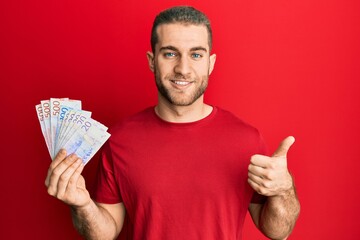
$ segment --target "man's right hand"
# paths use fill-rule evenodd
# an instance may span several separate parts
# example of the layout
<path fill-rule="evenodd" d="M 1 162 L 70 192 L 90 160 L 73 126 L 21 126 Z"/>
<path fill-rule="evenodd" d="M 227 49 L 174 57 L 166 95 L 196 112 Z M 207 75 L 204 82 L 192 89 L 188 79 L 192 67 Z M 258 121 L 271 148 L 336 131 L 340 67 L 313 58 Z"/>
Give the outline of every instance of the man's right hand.
<path fill-rule="evenodd" d="M 72 154 L 66 157 L 66 150 L 61 149 L 58 153 L 48 169 L 48 173 L 45 182 L 49 195 L 53 196 L 57 198 L 67 204 L 71 206 L 76 208 L 83 207 L 90 203 L 91 201 L 90 195 L 86 188 L 85 184 L 85 180 L 81 174 L 84 167 L 81 159 L 74 154 Z"/>

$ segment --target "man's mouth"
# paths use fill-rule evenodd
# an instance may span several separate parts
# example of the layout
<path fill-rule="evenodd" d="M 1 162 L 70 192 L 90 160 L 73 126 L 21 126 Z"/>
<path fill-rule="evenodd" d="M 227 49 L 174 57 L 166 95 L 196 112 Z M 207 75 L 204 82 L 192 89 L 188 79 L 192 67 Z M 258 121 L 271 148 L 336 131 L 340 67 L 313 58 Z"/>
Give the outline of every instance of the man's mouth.
<path fill-rule="evenodd" d="M 171 82 L 172 82 L 177 85 L 184 86 L 186 86 L 192 83 L 187 81 L 172 80 Z"/>

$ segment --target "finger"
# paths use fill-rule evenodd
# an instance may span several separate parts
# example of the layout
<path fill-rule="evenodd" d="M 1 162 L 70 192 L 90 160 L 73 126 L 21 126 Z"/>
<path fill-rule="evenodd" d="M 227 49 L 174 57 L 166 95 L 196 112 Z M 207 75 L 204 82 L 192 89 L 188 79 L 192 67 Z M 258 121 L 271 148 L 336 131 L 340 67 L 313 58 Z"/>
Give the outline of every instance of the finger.
<path fill-rule="evenodd" d="M 67 155 L 67 153 L 65 149 L 60 149 L 59 151 L 52 162 L 52 166 L 53 164 L 55 168 Z"/>
<path fill-rule="evenodd" d="M 57 198 L 62 199 L 67 194 L 65 194 L 67 190 L 69 183 L 69 181 L 80 165 L 81 165 L 82 161 L 80 158 L 77 158 L 75 162 L 68 167 L 61 175 L 59 178 L 57 186 Z"/>
<path fill-rule="evenodd" d="M 248 178 L 248 182 L 249 184 L 253 189 L 253 191 L 254 189 L 257 193 L 258 191 L 260 187 L 261 186 L 250 178 Z"/>
<path fill-rule="evenodd" d="M 263 179 L 261 177 L 250 172 L 248 172 L 248 178 L 253 182 L 260 186 L 261 184 L 262 186 L 262 183 Z"/>
<path fill-rule="evenodd" d="M 263 177 L 266 171 L 265 168 L 261 167 L 251 164 L 249 164 L 248 171 L 250 173 L 259 177 Z"/>
<path fill-rule="evenodd" d="M 274 152 L 273 157 L 286 157 L 288 151 L 295 141 L 295 138 L 292 136 L 288 136 L 290 137 L 285 138 L 280 144 L 277 150 Z"/>
<path fill-rule="evenodd" d="M 57 154 L 56 156 L 50 165 L 49 169 L 48 170 L 47 176 L 45 180 L 45 184 L 48 188 L 49 184 L 51 175 L 53 170 L 66 156 L 66 151 L 65 149 L 61 149 Z"/>
<path fill-rule="evenodd" d="M 268 182 L 261 180 L 261 182 L 259 183 L 255 180 L 252 178 L 248 178 L 248 182 L 251 187 L 252 187 L 254 191 L 262 195 L 266 196 L 270 196 L 271 194 L 271 188 L 269 188 L 269 182 Z"/>
<path fill-rule="evenodd" d="M 267 192 L 264 187 L 263 189 L 260 184 L 257 183 L 250 178 L 248 178 L 248 182 L 250 186 L 251 186 L 254 191 L 262 195 L 266 195 Z"/>
<path fill-rule="evenodd" d="M 48 172 L 48 183 L 47 185 L 48 189 L 48 193 L 53 196 L 56 195 L 58 182 L 59 178 L 67 168 L 73 164 L 76 160 L 77 158 L 75 154 L 71 154 L 71 155 L 67 157 L 56 166 L 55 169 L 51 164 Z"/>
<path fill-rule="evenodd" d="M 82 161 L 81 162 L 80 164 L 72 175 L 70 179 L 69 178 L 68 189 L 70 189 L 72 191 L 74 190 L 80 185 L 84 187 L 85 187 L 85 182 L 83 178 L 80 178 L 85 165 L 84 165 Z"/>
<path fill-rule="evenodd" d="M 251 157 L 250 162 L 252 165 L 260 167 L 265 168 L 269 167 L 270 162 L 271 164 L 270 157 L 262 155 L 260 155 L 256 154 Z"/>
<path fill-rule="evenodd" d="M 251 174 L 259 178 L 262 182 L 266 182 L 269 180 L 274 180 L 274 179 L 276 176 L 272 170 L 270 169 L 260 167 L 250 164 L 248 168 L 248 174 Z M 259 181 L 256 182 L 260 183 Z"/>

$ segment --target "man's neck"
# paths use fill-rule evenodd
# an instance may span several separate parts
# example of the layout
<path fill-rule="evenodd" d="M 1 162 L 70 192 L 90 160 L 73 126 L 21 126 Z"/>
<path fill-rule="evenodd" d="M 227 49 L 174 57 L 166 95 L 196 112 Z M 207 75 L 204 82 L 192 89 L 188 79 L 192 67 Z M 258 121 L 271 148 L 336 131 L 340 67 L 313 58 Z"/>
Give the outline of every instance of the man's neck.
<path fill-rule="evenodd" d="M 181 123 L 194 122 L 202 119 L 208 116 L 212 111 L 213 107 L 204 103 L 203 101 L 203 97 L 200 98 L 192 104 L 188 106 L 176 106 L 166 101 L 159 101 L 158 105 L 155 107 L 155 111 L 158 116 L 162 119 L 169 122 Z"/>

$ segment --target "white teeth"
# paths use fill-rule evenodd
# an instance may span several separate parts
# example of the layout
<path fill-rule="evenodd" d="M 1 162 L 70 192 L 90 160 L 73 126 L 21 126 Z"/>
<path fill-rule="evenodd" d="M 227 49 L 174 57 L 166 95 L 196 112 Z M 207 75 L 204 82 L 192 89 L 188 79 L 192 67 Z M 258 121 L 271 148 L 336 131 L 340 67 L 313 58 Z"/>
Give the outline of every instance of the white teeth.
<path fill-rule="evenodd" d="M 174 81 L 175 84 L 180 85 L 185 85 L 189 84 L 189 82 L 179 81 Z"/>

